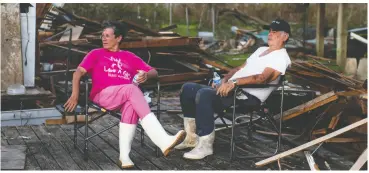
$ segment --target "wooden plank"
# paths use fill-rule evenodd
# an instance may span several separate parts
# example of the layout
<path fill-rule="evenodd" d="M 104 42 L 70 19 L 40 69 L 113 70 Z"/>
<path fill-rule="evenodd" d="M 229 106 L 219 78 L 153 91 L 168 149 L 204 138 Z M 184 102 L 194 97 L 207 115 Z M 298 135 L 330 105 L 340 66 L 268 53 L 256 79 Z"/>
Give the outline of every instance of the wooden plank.
<path fill-rule="evenodd" d="M 31 153 L 32 153 L 39 164 L 41 169 L 44 170 L 61 170 L 61 168 L 57 163 L 53 157 L 42 143 L 37 137 L 33 131 L 29 126 L 17 126 L 16 128 L 21 136 L 24 136 L 24 141 L 28 147 Z"/>
<path fill-rule="evenodd" d="M 89 152 L 88 159 L 91 159 L 95 163 L 103 170 L 121 170 L 114 161 L 114 162 L 109 159 L 95 144 L 95 142 L 90 142 L 88 144 L 88 148 Z M 71 140 L 73 140 L 73 133 L 74 135 L 73 125 L 60 125 L 61 129 L 68 135 Z M 83 137 L 81 132 L 79 130 L 77 133 L 77 145 L 82 149 L 84 148 Z M 83 156 L 83 153 L 79 152 L 78 154 L 82 154 L 80 155 Z M 95 137 L 91 139 L 91 140 L 95 138 L 97 137 Z M 93 140 L 95 141 L 97 139 Z"/>
<path fill-rule="evenodd" d="M 20 136 L 15 126 L 9 126 L 7 127 L 1 127 L 2 135 L 4 132 L 4 137 L 7 138 L 9 138 L 5 136 L 10 136 L 8 137 L 12 140 L 8 141 L 10 146 L 11 145 L 25 145 L 27 146 L 26 155 L 26 162 L 25 169 L 28 170 L 39 170 L 41 169 L 34 156 L 30 151 L 29 147 L 28 147 L 24 141 L 24 136 Z"/>
<path fill-rule="evenodd" d="M 362 153 L 354 164 L 351 168 L 350 171 L 356 171 L 360 170 L 360 169 L 365 163 L 365 161 L 366 163 L 368 159 L 367 156 L 367 149 L 365 149 L 363 153 Z"/>
<path fill-rule="evenodd" d="M 64 46 L 61 46 L 45 42 L 44 44 L 47 45 L 52 46 L 63 49 L 68 50 L 69 50 L 69 48 Z M 82 54 L 86 54 L 89 52 L 79 50 L 74 48 L 71 48 L 71 51 L 74 52 Z"/>
<path fill-rule="evenodd" d="M 26 150 L 26 146 L 24 145 L 7 145 L 5 146 L 1 146 L 1 170 L 23 170 L 25 167 L 25 162 L 26 156 L 25 152 Z"/>
<path fill-rule="evenodd" d="M 23 73 L 22 58 L 21 49 L 22 51 L 21 44 L 21 33 L 20 14 L 20 10 L 19 3 L 6 3 L 1 5 L 1 29 L 2 27 L 1 37 L 1 90 L 6 90 L 8 86 L 18 83 L 19 84 L 23 84 Z"/>
<path fill-rule="evenodd" d="M 191 64 L 180 60 L 174 59 L 171 60 L 174 61 L 174 62 L 184 66 L 191 70 L 196 71 L 194 72 L 199 72 L 200 71 L 199 67 L 197 67 Z"/>
<path fill-rule="evenodd" d="M 169 47 L 188 46 L 197 46 L 200 40 L 200 38 L 187 38 L 181 37 L 183 38 L 167 39 L 155 39 L 138 41 L 124 42 L 121 43 L 119 47 L 119 48 L 124 49 L 143 48 L 150 48 L 165 47 Z"/>
<path fill-rule="evenodd" d="M 309 111 L 317 108 L 333 101 L 338 99 L 337 95 L 335 95 L 334 91 L 330 91 L 332 92 L 327 93 L 316 98 L 310 101 L 283 112 L 283 121 L 285 121 L 295 117 Z M 274 118 L 275 120 L 279 119 L 280 115 L 281 114 L 276 114 L 278 115 L 274 115 Z"/>
<path fill-rule="evenodd" d="M 335 129 L 336 125 L 337 125 L 339 120 L 342 113 L 342 110 L 341 112 L 334 116 L 332 118 L 328 126 L 329 129 Z"/>
<path fill-rule="evenodd" d="M 102 169 L 91 159 L 88 159 L 87 163 L 83 158 L 83 156 L 79 150 L 75 148 L 73 142 L 67 135 L 60 127 L 61 126 L 53 125 L 48 125 L 46 126 L 41 126 L 44 130 L 49 132 L 55 139 L 70 155 L 74 161 L 81 169 L 82 170 L 98 170 Z"/>
<path fill-rule="evenodd" d="M 160 75 L 159 78 L 160 84 L 161 84 L 183 81 L 194 80 L 205 79 L 210 74 L 207 72 L 191 72 L 187 73 L 184 73 L 168 75 Z"/>
<path fill-rule="evenodd" d="M 330 61 L 335 61 L 335 59 L 332 59 L 321 57 L 308 54 L 307 54 L 303 56 L 307 56 L 307 57 L 319 60 Z"/>
<path fill-rule="evenodd" d="M 80 170 L 80 167 L 77 165 L 69 154 L 60 144 L 53 136 L 40 125 L 41 126 L 33 126 L 31 127 L 32 129 L 43 144 L 46 144 L 46 147 L 50 153 L 55 159 L 58 164 L 61 168 L 63 170 Z"/>
<path fill-rule="evenodd" d="M 48 46 L 48 44 L 59 45 L 61 45 L 68 46 L 69 42 L 69 40 L 65 41 L 44 41 L 39 43 L 40 48 L 42 48 Z M 72 45 L 88 44 L 90 42 L 86 39 L 76 39 L 78 40 L 73 40 L 71 41 Z"/>
<path fill-rule="evenodd" d="M 309 166 L 312 171 L 315 171 L 320 170 L 317 164 L 316 164 L 312 155 L 309 151 L 304 151 L 304 153 L 308 162 Z"/>
<path fill-rule="evenodd" d="M 208 64 L 213 66 L 214 67 L 218 68 L 227 72 L 228 72 L 232 69 L 231 68 L 218 64 L 217 62 L 206 59 L 204 59 L 202 60 L 204 64 Z"/>
<path fill-rule="evenodd" d="M 50 125 L 63 124 L 67 124 L 66 119 L 64 118 L 60 118 L 62 119 L 46 119 L 45 122 L 46 125 Z"/>
<path fill-rule="evenodd" d="M 327 129 L 323 128 L 323 129 L 314 130 L 312 133 L 313 135 L 322 134 L 327 134 Z"/>
<path fill-rule="evenodd" d="M 162 34 L 160 34 L 156 31 L 150 29 L 146 27 L 139 25 L 138 24 L 131 21 L 125 20 L 120 20 L 120 22 L 124 23 L 128 26 L 127 27 L 136 31 L 144 33 L 146 35 L 155 36 L 159 36 Z"/>
<path fill-rule="evenodd" d="M 332 138 L 327 140 L 324 142 L 337 143 L 349 143 L 360 142 L 364 142 L 368 141 L 366 139 L 358 138 Z"/>
<path fill-rule="evenodd" d="M 345 91 L 337 92 L 336 95 L 339 96 L 346 96 L 344 97 L 351 96 L 358 96 L 362 94 L 363 93 L 357 90 L 347 90 L 349 91 Z"/>
<path fill-rule="evenodd" d="M 321 137 L 309 142 L 294 148 L 279 154 L 274 156 L 255 163 L 256 166 L 262 166 L 269 163 L 273 162 L 279 159 L 297 152 L 312 146 L 320 143 L 336 136 L 346 132 L 348 131 L 364 124 L 367 123 L 367 118 L 366 118 L 359 121 L 340 129 L 329 134 Z"/>

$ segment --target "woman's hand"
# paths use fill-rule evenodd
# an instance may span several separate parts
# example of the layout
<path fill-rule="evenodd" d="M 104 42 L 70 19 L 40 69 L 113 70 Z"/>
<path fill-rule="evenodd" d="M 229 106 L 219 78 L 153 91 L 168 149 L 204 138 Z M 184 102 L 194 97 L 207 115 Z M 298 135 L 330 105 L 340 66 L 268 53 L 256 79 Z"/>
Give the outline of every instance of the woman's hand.
<path fill-rule="evenodd" d="M 78 103 L 78 94 L 73 94 L 72 92 L 72 94 L 65 104 L 64 105 L 64 110 L 67 112 L 72 112 L 76 107 Z"/>
<path fill-rule="evenodd" d="M 142 70 L 138 70 L 138 73 L 139 71 L 138 77 L 136 81 L 138 81 L 136 82 L 140 84 L 146 82 L 148 78 L 148 76 L 147 72 L 146 72 Z"/>

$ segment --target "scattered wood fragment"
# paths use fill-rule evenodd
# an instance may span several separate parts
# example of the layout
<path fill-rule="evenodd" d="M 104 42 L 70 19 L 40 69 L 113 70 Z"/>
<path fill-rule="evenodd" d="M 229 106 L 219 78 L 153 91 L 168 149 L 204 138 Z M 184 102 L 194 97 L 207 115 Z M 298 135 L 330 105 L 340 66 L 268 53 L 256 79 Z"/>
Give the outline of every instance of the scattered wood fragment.
<path fill-rule="evenodd" d="M 359 121 L 349 125 L 345 127 L 331 133 L 304 144 L 294 148 L 281 153 L 274 156 L 260 161 L 254 164 L 258 167 L 268 164 L 286 156 L 293 154 L 297 152 L 305 149 L 312 146 L 320 143 L 334 137 L 346 132 L 350 130 L 360 126 L 367 123 L 367 118 L 366 118 Z"/>

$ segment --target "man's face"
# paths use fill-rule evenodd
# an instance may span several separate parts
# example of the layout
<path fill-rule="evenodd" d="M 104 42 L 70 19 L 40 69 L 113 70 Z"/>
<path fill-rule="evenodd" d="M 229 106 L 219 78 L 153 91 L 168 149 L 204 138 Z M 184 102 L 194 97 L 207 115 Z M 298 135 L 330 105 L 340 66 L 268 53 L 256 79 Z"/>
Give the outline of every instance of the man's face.
<path fill-rule="evenodd" d="M 122 38 L 121 36 L 117 37 L 115 36 L 114 31 L 112 28 L 106 28 L 103 32 L 101 36 L 103 45 L 103 48 L 107 49 L 111 49 L 117 45 L 119 45 L 119 41 L 120 42 Z"/>
<path fill-rule="evenodd" d="M 268 37 L 268 45 L 271 46 L 279 46 L 283 45 L 283 44 L 288 38 L 288 34 L 282 31 L 273 31 L 272 28 L 269 32 Z"/>

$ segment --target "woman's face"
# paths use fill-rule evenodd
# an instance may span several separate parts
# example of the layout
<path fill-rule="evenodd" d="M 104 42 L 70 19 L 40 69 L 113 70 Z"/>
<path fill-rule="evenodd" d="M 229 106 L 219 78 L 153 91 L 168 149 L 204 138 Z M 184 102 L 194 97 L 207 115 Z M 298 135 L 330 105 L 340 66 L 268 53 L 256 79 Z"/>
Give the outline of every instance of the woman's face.
<path fill-rule="evenodd" d="M 117 46 L 119 46 L 119 44 L 122 38 L 122 36 L 116 37 L 115 33 L 114 35 L 114 30 L 111 28 L 105 28 L 101 36 L 103 47 L 103 48 L 111 50 L 112 49 L 116 47 Z"/>

